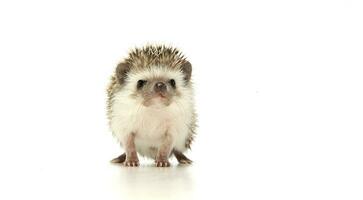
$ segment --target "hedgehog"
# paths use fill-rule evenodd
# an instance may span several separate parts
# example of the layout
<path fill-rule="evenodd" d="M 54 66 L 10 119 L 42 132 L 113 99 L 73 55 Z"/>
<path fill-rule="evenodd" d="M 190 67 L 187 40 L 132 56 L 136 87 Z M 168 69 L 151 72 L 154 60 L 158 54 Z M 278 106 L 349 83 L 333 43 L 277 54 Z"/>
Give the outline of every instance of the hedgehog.
<path fill-rule="evenodd" d="M 141 48 L 135 48 L 129 52 L 128 56 L 118 64 L 107 89 L 108 98 L 107 103 L 107 112 L 110 128 L 114 137 L 116 138 L 125 152 L 110 161 L 113 163 L 122 163 L 124 166 L 133 167 L 139 166 L 139 160 L 138 155 L 154 159 L 156 167 L 170 167 L 169 159 L 174 156 L 180 164 L 190 164 L 193 162 L 183 154 L 190 148 L 195 135 L 196 123 L 196 115 L 194 107 L 193 88 L 191 79 L 192 73 L 192 65 L 178 49 L 163 45 L 148 45 Z"/>

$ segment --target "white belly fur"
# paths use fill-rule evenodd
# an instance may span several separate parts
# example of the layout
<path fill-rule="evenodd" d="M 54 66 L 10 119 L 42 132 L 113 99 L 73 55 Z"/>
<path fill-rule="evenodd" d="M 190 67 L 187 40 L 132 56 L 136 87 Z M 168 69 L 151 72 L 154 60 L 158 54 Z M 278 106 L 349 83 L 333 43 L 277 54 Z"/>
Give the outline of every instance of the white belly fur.
<path fill-rule="evenodd" d="M 126 136 L 131 133 L 135 133 L 135 145 L 138 153 L 146 157 L 155 158 L 159 146 L 161 145 L 166 134 L 172 135 L 173 141 L 173 148 L 174 148 L 182 152 L 186 150 L 185 142 L 189 134 L 189 124 L 191 123 L 192 115 L 192 107 L 188 105 L 188 101 L 183 101 L 181 100 L 176 103 L 175 102 L 166 107 L 159 108 L 153 107 L 146 107 L 142 105 L 132 106 L 130 105 L 136 105 L 130 100 L 125 101 L 125 98 L 118 99 L 123 101 L 117 101 L 117 97 L 112 107 L 111 129 L 113 133 L 123 146 Z"/>

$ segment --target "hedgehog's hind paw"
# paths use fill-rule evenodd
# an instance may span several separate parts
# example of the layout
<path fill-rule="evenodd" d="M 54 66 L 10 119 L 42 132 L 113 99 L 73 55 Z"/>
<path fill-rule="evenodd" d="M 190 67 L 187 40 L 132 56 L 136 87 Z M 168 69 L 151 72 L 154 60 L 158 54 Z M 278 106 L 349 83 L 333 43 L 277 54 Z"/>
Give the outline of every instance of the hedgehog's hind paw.
<path fill-rule="evenodd" d="M 121 164 L 125 162 L 126 158 L 126 153 L 124 153 L 119 156 L 115 158 L 110 161 L 112 163 L 121 163 Z"/>
<path fill-rule="evenodd" d="M 179 164 L 191 164 L 193 161 L 188 158 L 182 153 L 178 151 L 174 150 L 173 153 L 177 160 L 178 160 Z"/>
<path fill-rule="evenodd" d="M 192 164 L 193 161 L 187 158 L 186 159 L 182 159 L 178 160 L 179 164 Z"/>

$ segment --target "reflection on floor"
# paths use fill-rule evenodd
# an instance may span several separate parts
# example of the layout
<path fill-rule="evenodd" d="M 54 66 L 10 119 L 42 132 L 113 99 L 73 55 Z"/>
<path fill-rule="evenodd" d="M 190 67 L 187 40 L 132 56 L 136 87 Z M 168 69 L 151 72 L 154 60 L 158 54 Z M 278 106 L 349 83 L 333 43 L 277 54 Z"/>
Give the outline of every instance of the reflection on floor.
<path fill-rule="evenodd" d="M 119 166 L 119 174 L 115 177 L 114 181 L 115 191 L 118 191 L 123 198 L 128 199 L 193 199 L 194 185 L 193 178 L 190 172 L 192 166 L 174 166 L 167 168 L 159 168 L 152 166 L 146 165 L 148 166 L 134 167 L 127 167 Z"/>

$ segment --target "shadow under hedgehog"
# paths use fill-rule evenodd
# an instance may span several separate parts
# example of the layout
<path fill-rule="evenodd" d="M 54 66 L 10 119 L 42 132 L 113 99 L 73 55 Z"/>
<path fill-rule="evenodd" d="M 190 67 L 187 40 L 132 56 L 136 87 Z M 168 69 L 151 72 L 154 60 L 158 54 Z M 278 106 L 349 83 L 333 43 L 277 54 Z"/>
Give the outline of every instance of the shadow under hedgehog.
<path fill-rule="evenodd" d="M 166 167 L 170 166 L 169 158 L 174 155 L 180 164 L 190 164 L 192 161 L 183 154 L 190 146 L 195 134 L 196 122 L 196 116 L 194 108 L 193 89 L 191 81 L 192 67 L 191 63 L 175 48 L 159 45 L 149 45 L 142 48 L 136 48 L 129 53 L 128 57 L 118 64 L 107 91 L 108 95 L 108 99 L 107 103 L 109 123 L 113 134 L 119 141 L 125 152 L 118 157 L 112 160 L 113 163 L 122 163 L 126 166 L 134 167 L 139 165 L 138 154 L 154 159 L 157 167 Z"/>

